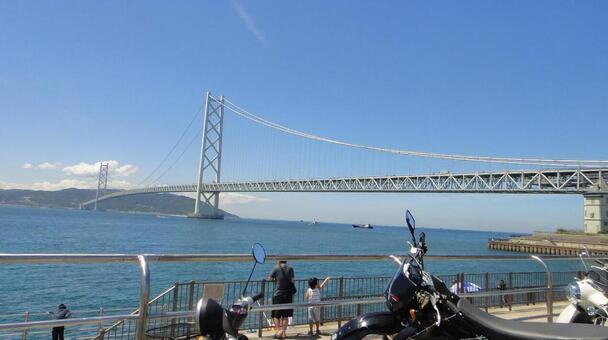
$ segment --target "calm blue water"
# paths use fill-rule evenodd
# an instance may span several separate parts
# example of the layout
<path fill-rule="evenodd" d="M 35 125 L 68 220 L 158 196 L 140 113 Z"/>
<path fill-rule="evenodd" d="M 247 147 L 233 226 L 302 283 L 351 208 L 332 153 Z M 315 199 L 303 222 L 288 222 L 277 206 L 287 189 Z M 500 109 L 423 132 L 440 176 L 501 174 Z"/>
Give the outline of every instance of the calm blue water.
<path fill-rule="evenodd" d="M 109 213 L 69 210 L 0 206 L 0 253 L 249 253 L 253 242 L 262 242 L 269 254 L 328 253 L 377 254 L 404 253 L 407 249 L 407 228 L 378 227 L 373 230 L 353 230 L 350 225 L 330 224 L 310 225 L 298 222 L 251 220 L 233 220 L 217 221 L 120 213 Z M 92 264 L 14 265 L 0 264 L 0 314 L 28 311 L 46 311 L 64 301 L 73 309 L 136 307 L 139 273 L 134 264 Z M 151 264 L 152 296 L 156 295 L 176 281 L 197 280 L 246 279 L 251 264 L 239 263 L 187 263 L 183 264 Z M 507 233 L 428 229 L 420 228 L 426 232 L 431 254 L 499 254 L 486 248 L 489 237 L 506 237 Z M 381 262 L 292 263 L 297 277 L 393 275 L 394 266 L 390 261 Z M 475 272 L 542 271 L 533 261 L 481 261 L 471 262 L 455 261 L 429 262 L 426 268 L 436 273 Z M 579 264 L 560 261 L 551 263 L 552 270 L 579 270 Z M 267 263 L 257 268 L 254 278 L 266 277 L 273 263 Z"/>

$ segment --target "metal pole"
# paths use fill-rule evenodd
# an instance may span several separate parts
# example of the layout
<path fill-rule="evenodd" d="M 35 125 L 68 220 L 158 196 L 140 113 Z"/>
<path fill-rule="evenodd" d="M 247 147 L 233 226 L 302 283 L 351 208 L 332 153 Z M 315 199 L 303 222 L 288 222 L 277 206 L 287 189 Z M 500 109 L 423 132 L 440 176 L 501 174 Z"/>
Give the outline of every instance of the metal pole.
<path fill-rule="evenodd" d="M 344 296 L 344 282 L 343 277 L 340 277 L 339 282 L 339 299 L 342 300 Z M 341 304 L 338 308 L 337 313 L 338 311 L 338 327 L 341 327 L 342 316 L 343 312 Z"/>
<path fill-rule="evenodd" d="M 179 283 L 177 282 L 176 281 L 173 287 L 173 295 L 172 300 L 173 298 L 172 305 L 172 311 L 175 312 L 178 310 L 179 290 Z M 175 326 L 176 320 L 172 318 L 171 336 L 175 336 L 175 330 L 176 332 Z"/>
<path fill-rule="evenodd" d="M 203 130 L 201 142 L 201 150 L 199 162 L 199 168 L 197 186 L 197 191 L 195 203 L 194 215 L 199 215 L 201 202 L 200 197 L 202 193 L 203 172 L 204 168 L 203 167 L 205 151 L 205 146 L 206 132 L 208 121 L 208 114 L 209 104 L 211 93 L 208 91 L 206 94 L 205 109 L 203 119 Z"/>
<path fill-rule="evenodd" d="M 22 333 L 22 340 L 26 340 L 27 338 L 27 329 L 24 329 Z M 24 317 L 24 322 L 27 322 L 29 319 L 29 312 L 25 312 Z"/>
<path fill-rule="evenodd" d="M 102 305 L 99 309 L 99 316 L 102 317 L 103 317 L 103 309 Z M 98 325 L 98 332 L 102 327 L 102 323 L 101 321 Z"/>
<path fill-rule="evenodd" d="M 260 312 L 259 314 L 258 333 L 258 337 L 261 338 L 263 334 L 263 329 L 264 323 L 263 325 L 264 319 L 264 312 Z M 264 279 L 261 283 L 260 288 L 260 292 L 265 293 L 265 285 L 266 281 Z M 263 298 L 259 300 L 259 305 L 264 305 L 265 302 L 265 298 Z"/>
<path fill-rule="evenodd" d="M 148 264 L 144 255 L 138 255 L 138 259 L 141 271 L 139 311 L 139 316 L 137 320 L 136 329 L 136 340 L 144 340 L 145 336 L 148 314 L 148 305 L 150 290 L 150 276 Z"/>
<path fill-rule="evenodd" d="M 535 255 L 532 255 L 531 258 L 535 260 L 541 264 L 544 268 L 546 273 L 547 289 L 546 297 L 547 311 L 547 321 L 552 324 L 553 320 L 553 286 L 551 273 L 546 264 L 541 258 Z"/>
<path fill-rule="evenodd" d="M 194 294 L 195 282 L 196 281 L 192 280 L 189 285 L 188 302 L 188 310 L 193 310 L 194 306 Z"/>

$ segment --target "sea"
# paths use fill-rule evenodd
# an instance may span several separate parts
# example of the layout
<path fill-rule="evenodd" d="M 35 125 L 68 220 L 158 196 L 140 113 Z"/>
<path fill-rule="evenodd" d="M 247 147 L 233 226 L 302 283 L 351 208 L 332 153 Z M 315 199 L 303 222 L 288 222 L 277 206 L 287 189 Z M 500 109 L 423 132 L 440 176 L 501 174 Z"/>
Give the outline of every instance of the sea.
<path fill-rule="evenodd" d="M 270 254 L 405 254 L 408 250 L 408 228 L 375 226 L 373 230 L 353 229 L 350 224 L 322 223 L 316 225 L 299 221 L 256 220 L 250 219 L 204 220 L 181 217 L 144 214 L 37 208 L 16 206 L 0 206 L 0 253 L 109 253 L 132 254 L 171 254 L 250 253 L 253 242 L 260 242 Z M 95 309 L 102 306 L 106 309 L 135 309 L 138 303 L 139 273 L 137 266 L 131 263 L 35 264 L 14 264 L 0 263 L 0 316 L 15 313 L 47 311 L 64 302 L 73 310 Z M 252 263 L 190 263 L 152 263 L 150 267 L 152 291 L 152 298 L 177 281 L 202 280 L 246 280 Z M 424 221 L 419 220 L 419 230 L 426 232 L 430 255 L 513 255 L 487 249 L 487 239 L 508 237 L 511 233 L 461 230 L 445 228 L 424 228 Z M 296 278 L 321 277 L 343 277 L 391 276 L 396 268 L 392 261 L 351 261 L 347 262 L 292 262 Z M 464 273 L 543 271 L 537 262 L 531 261 L 495 261 L 451 260 L 447 261 L 427 261 L 426 269 L 437 274 Z M 575 261 L 549 261 L 549 267 L 555 271 L 581 270 L 581 265 Z M 269 261 L 256 267 L 253 279 L 261 279 L 267 276 L 274 264 Z"/>

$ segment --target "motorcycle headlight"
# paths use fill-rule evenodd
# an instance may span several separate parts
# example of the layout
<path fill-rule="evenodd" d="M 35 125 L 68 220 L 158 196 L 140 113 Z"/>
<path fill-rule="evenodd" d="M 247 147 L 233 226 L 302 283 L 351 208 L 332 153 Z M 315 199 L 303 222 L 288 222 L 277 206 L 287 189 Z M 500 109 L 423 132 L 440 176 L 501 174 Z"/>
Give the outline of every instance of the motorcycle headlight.
<path fill-rule="evenodd" d="M 580 288 L 577 282 L 573 282 L 568 285 L 568 298 L 572 300 L 576 301 L 580 300 L 581 297 L 581 293 Z"/>

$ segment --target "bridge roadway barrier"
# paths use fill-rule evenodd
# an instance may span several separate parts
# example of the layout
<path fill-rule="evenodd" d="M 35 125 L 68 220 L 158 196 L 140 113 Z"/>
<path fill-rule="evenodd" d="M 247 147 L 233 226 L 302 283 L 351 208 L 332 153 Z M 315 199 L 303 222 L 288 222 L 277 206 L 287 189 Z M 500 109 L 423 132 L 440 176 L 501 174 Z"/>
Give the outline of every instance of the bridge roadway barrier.
<path fill-rule="evenodd" d="M 196 300 L 219 288 L 222 293 L 218 298 L 225 306 L 235 300 L 244 285 L 244 281 L 216 282 L 178 282 L 160 295 L 150 301 L 149 262 L 210 262 L 251 261 L 250 254 L 148 254 L 142 255 L 120 254 L 0 254 L 0 263 L 8 264 L 23 263 L 79 263 L 130 262 L 140 266 L 140 281 L 139 308 L 129 313 L 109 315 L 101 313 L 97 316 L 81 317 L 64 320 L 28 320 L 27 312 L 22 322 L 5 322 L 0 324 L 0 339 L 6 331 L 21 332 L 24 339 L 30 331 L 60 326 L 73 328 L 77 326 L 97 326 L 97 330 L 104 339 L 144 339 L 147 330 L 171 323 L 177 325 L 191 320 Z M 508 296 L 509 305 L 547 301 L 548 309 L 552 304 L 553 298 L 564 298 L 562 287 L 578 273 L 568 272 L 551 273 L 546 272 L 528 273 L 515 273 L 487 273 L 439 275 L 449 285 L 453 282 L 473 282 L 484 288 L 482 292 L 461 295 L 471 298 L 474 303 L 485 308 L 502 303 L 502 296 Z M 324 290 L 323 316 L 326 321 L 341 321 L 366 312 L 385 308 L 380 297 L 390 277 L 364 277 L 360 278 L 339 278 L 332 280 Z M 366 260 L 373 261 L 389 259 L 388 255 L 368 255 L 338 254 L 326 255 L 311 254 L 307 255 L 268 255 L 269 260 L 284 258 L 294 261 L 337 261 Z M 525 256 L 429 256 L 427 260 L 530 260 Z M 294 323 L 306 323 L 305 308 L 309 305 L 301 303 L 306 286 L 306 280 L 298 280 L 297 306 Z M 243 328 L 264 329 L 265 318 L 263 312 L 277 307 L 263 306 L 250 316 Z M 250 291 L 264 291 L 268 297 L 272 295 L 272 285 L 262 280 L 250 284 Z M 500 291 L 493 289 L 500 279 L 504 279 L 511 291 Z M 573 258 L 553 257 L 548 259 L 561 260 Z"/>

